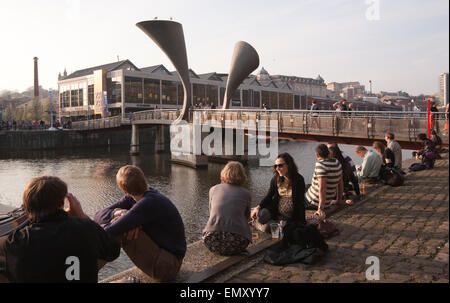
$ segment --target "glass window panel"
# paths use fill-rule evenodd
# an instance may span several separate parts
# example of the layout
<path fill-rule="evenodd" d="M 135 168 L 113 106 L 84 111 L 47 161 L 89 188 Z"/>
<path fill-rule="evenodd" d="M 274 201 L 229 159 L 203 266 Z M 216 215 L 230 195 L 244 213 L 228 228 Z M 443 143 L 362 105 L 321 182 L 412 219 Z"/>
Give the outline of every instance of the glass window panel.
<path fill-rule="evenodd" d="M 156 79 L 149 79 L 145 78 L 144 81 L 144 103 L 149 104 L 160 104 L 160 80 Z"/>
<path fill-rule="evenodd" d="M 121 81 L 121 77 L 115 77 L 111 78 L 107 78 L 108 104 L 116 103 L 120 103 L 121 101 L 121 88 L 122 84 Z"/>
<path fill-rule="evenodd" d="M 296 95 L 294 97 L 294 109 L 300 109 L 300 96 Z"/>
<path fill-rule="evenodd" d="M 197 104 L 202 103 L 203 106 L 205 106 L 207 102 L 205 94 L 205 85 L 199 84 L 193 84 L 193 100 L 194 104 Z"/>
<path fill-rule="evenodd" d="M 276 109 L 280 108 L 278 106 L 278 93 L 276 92 L 269 92 L 270 96 L 270 100 L 269 105 L 271 108 L 272 109 Z"/>
<path fill-rule="evenodd" d="M 169 81 L 164 81 L 163 79 L 162 84 L 162 104 L 166 104 L 175 105 L 177 104 L 177 82 Z"/>
<path fill-rule="evenodd" d="M 206 99 L 208 103 L 208 105 L 214 104 L 217 108 L 218 106 L 218 86 L 212 85 L 206 85 Z"/>
<path fill-rule="evenodd" d="M 178 84 L 178 100 L 177 104 L 180 106 L 182 106 L 184 101 L 184 90 L 182 85 L 180 84 Z M 191 104 L 191 100 L 188 100 L 187 108 L 188 106 L 188 109 Z"/>
<path fill-rule="evenodd" d="M 250 95 L 248 90 L 242 90 L 242 103 L 244 107 L 250 107 L 251 105 Z"/>
<path fill-rule="evenodd" d="M 89 85 L 88 88 L 88 104 L 90 105 L 94 105 L 94 85 Z"/>
<path fill-rule="evenodd" d="M 125 77 L 125 102 L 128 103 L 142 103 L 142 80 L 141 78 L 129 77 Z"/>
<path fill-rule="evenodd" d="M 79 106 L 83 106 L 84 104 L 83 105 L 84 98 L 83 100 L 84 95 L 83 93 L 83 89 L 79 89 L 78 92 L 78 97 L 79 101 L 78 102 Z"/>
<path fill-rule="evenodd" d="M 236 90 L 233 94 L 233 95 L 231 99 L 231 105 L 235 107 L 241 107 L 241 100 L 240 91 L 241 90 L 237 89 Z"/>
<path fill-rule="evenodd" d="M 71 95 L 71 107 L 75 107 L 79 106 L 78 103 L 78 89 L 74 90 L 72 90 L 70 91 Z"/>
<path fill-rule="evenodd" d="M 262 104 L 269 105 L 270 105 L 270 92 L 266 91 L 261 91 L 261 98 L 262 106 L 264 105 Z"/>
<path fill-rule="evenodd" d="M 279 93 L 279 108 L 282 109 L 293 109 L 292 98 L 292 94 L 286 93 Z"/>
<path fill-rule="evenodd" d="M 220 87 L 220 104 L 223 105 L 223 103 L 225 92 L 226 89 L 224 87 Z"/>
<path fill-rule="evenodd" d="M 253 91 L 253 107 L 259 108 L 261 107 L 260 96 L 260 92 L 257 91 Z"/>

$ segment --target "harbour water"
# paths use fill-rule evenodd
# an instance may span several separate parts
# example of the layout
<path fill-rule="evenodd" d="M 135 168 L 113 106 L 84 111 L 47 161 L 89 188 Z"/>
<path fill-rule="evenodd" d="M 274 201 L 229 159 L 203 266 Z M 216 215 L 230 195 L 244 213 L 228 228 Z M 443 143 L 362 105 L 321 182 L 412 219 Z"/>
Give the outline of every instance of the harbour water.
<path fill-rule="evenodd" d="M 144 172 L 151 187 L 155 188 L 170 198 L 177 207 L 182 217 L 185 226 L 187 242 L 191 243 L 201 239 L 201 232 L 208 219 L 208 192 L 210 187 L 220 182 L 220 172 L 224 165 L 211 163 L 204 169 L 194 169 L 170 163 L 170 154 L 156 154 L 142 147 L 140 156 L 130 156 L 128 146 L 109 149 L 101 149 L 77 150 L 57 152 L 36 152 L 19 155 L 14 159 L 0 157 L 0 204 L 18 208 L 21 204 L 22 194 L 27 181 L 34 177 L 42 175 L 57 175 L 68 184 L 69 191 L 79 199 L 86 214 L 93 217 L 96 212 L 114 203 L 124 195 L 115 184 L 115 176 L 119 168 L 124 165 L 131 164 L 139 166 Z M 297 142 L 289 141 L 279 143 L 279 153 L 288 152 L 293 156 L 306 183 L 310 183 L 315 162 L 314 148 L 319 143 L 311 142 Z M 252 205 L 257 204 L 267 192 L 270 180 L 273 175 L 273 167 L 260 167 L 258 159 L 250 159 L 249 164 L 246 168 L 249 179 L 248 188 L 252 195 Z M 134 266 L 123 251 L 120 257 L 113 262 L 107 264 L 99 273 L 99 280 Z M 340 145 L 341 149 L 349 155 L 357 165 L 363 161 L 353 153 L 354 146 L 346 145 Z M 411 151 L 404 150 L 403 155 L 404 159 L 411 157 Z"/>

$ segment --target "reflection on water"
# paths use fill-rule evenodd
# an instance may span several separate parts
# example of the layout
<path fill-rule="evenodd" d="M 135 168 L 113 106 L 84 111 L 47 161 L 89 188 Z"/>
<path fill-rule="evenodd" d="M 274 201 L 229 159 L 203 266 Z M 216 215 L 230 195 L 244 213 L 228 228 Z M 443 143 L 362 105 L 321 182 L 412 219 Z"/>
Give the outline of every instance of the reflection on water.
<path fill-rule="evenodd" d="M 68 184 L 69 192 L 73 193 L 81 202 L 85 212 L 91 217 L 98 211 L 114 203 L 121 198 L 123 194 L 115 184 L 115 175 L 121 166 L 131 164 L 138 166 L 144 171 L 150 185 L 169 197 L 178 208 L 185 224 L 187 242 L 191 243 L 200 239 L 202 230 L 208 220 L 208 193 L 210 187 L 220 182 L 220 172 L 224 165 L 211 163 L 207 168 L 198 170 L 170 163 L 170 154 L 156 154 L 152 152 L 143 150 L 139 156 L 129 156 L 128 147 L 124 148 L 74 151 L 62 154 L 57 152 L 44 153 L 34 152 L 19 159 L 0 159 L 0 204 L 16 207 L 20 206 L 23 191 L 28 180 L 34 177 L 44 175 L 57 175 Z M 306 183 L 310 183 L 315 162 L 314 148 L 318 143 L 308 142 L 284 142 L 279 144 L 279 153 L 288 152 L 293 156 Z M 248 187 L 252 195 L 253 204 L 257 204 L 266 193 L 274 170 L 270 167 L 259 167 L 257 159 L 250 159 L 247 169 L 249 180 Z M 116 261 L 107 264 L 100 272 L 100 280 L 131 267 L 132 263 L 123 252 Z M 362 160 L 353 153 L 354 146 L 341 145 L 341 149 L 351 156 L 356 164 L 361 164 Z M 404 159 L 411 157 L 410 151 L 404 151 Z"/>

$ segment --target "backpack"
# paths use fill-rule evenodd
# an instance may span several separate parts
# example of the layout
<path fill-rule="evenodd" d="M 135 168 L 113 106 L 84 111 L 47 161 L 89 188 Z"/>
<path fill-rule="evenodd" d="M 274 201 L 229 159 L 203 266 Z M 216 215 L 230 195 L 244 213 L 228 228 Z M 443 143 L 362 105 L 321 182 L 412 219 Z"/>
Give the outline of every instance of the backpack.
<path fill-rule="evenodd" d="M 403 175 L 398 169 L 391 167 L 387 166 L 383 166 L 381 169 L 380 175 L 383 182 L 384 183 L 391 186 L 395 187 L 403 185 L 405 179 Z"/>

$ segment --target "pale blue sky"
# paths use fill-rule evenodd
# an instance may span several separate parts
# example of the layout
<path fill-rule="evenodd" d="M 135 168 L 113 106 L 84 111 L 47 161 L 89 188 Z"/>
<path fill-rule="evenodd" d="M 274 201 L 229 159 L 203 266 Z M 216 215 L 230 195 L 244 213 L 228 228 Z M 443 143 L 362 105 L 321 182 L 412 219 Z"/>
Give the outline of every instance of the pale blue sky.
<path fill-rule="evenodd" d="M 157 16 L 161 19 L 173 19 L 183 24 L 190 68 L 199 73 L 213 72 L 228 72 L 234 44 L 240 40 L 248 41 L 259 52 L 260 64 L 272 74 L 291 75 L 316 78 L 319 73 L 327 82 L 359 81 L 368 87 L 369 80 L 373 80 L 373 91 L 406 91 L 413 94 L 438 92 L 438 74 L 449 71 L 449 0 L 380 0 L 379 20 L 371 21 L 366 18 L 366 13 L 376 0 L 239 0 L 192 0 L 188 1 L 168 0 L 163 1 L 143 0 L 114 1 L 98 0 L 48 0 L 36 1 L 17 0 L 0 2 L 0 23 L 2 43 L 0 47 L 0 89 L 23 90 L 33 85 L 33 56 L 39 57 L 39 70 L 40 84 L 45 88 L 57 88 L 57 76 L 66 67 L 68 72 L 116 61 L 118 55 L 121 59 L 129 59 L 140 68 L 163 63 L 170 71 L 174 69 L 170 62 L 151 40 L 135 26 L 136 22 L 152 19 Z"/>

